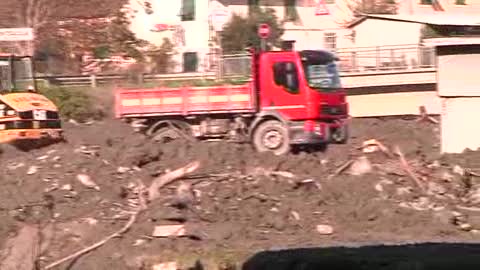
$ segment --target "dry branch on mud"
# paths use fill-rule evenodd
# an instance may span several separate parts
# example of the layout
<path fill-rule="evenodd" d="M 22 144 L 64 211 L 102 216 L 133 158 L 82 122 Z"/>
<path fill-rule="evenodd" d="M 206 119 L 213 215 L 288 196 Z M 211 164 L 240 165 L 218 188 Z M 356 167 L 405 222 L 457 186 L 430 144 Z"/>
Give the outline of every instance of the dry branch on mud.
<path fill-rule="evenodd" d="M 139 188 L 138 195 L 139 207 L 132 212 L 127 223 L 119 230 L 111 234 L 99 241 L 87 247 L 65 257 L 51 263 L 44 267 L 45 270 L 51 269 L 68 261 L 73 260 L 87 253 L 100 247 L 109 241 L 114 238 L 120 237 L 128 231 L 135 223 L 139 214 L 149 209 L 145 195 L 146 190 L 142 182 L 138 181 Z M 197 161 L 176 170 L 164 174 L 153 181 L 148 189 L 148 202 L 152 202 L 159 197 L 158 190 L 172 182 L 196 170 L 201 164 Z M 95 185 L 91 184 L 87 187 L 98 187 Z M 85 180 L 81 182 L 85 184 Z M 91 181 L 86 181 L 86 182 L 91 183 Z"/>
<path fill-rule="evenodd" d="M 251 147 L 220 142 L 191 144 L 172 142 L 161 147 L 127 128 L 119 129 L 117 124 L 97 122 L 90 126 L 65 124 L 69 142 L 22 154 L 5 147 L 0 157 L 4 177 L 0 191 L 0 237 L 5 244 L 17 221 L 33 215 L 46 223 L 52 221 L 56 229 L 48 247 L 37 260 L 44 267 L 66 256 L 80 256 L 78 261 L 69 257 L 61 266 L 76 262 L 80 268 L 113 267 L 117 269 L 148 267 L 175 260 L 179 268 L 190 266 L 191 262 L 182 262 L 180 254 L 206 259 L 210 251 L 221 249 L 235 254 L 235 261 L 241 261 L 237 254 L 250 252 L 243 247 L 266 248 L 288 244 L 299 246 L 325 244 L 346 241 L 408 241 L 414 237 L 419 241 L 438 241 L 470 239 L 479 231 L 480 184 L 475 172 L 480 168 L 476 152 L 455 156 L 442 157 L 436 154 L 433 129 L 438 126 L 407 120 L 354 120 L 355 138 L 347 145 L 333 146 L 325 152 L 298 153 L 280 157 L 256 153 Z M 176 180 L 162 178 L 165 172 L 177 172 L 187 160 L 197 160 L 203 166 Z M 185 236 L 152 237 L 153 229 L 173 225 L 185 228 Z M 126 226 L 135 210 L 149 208 L 141 213 L 120 242 L 107 238 L 117 230 Z M 55 204 L 48 219 L 36 210 L 45 208 L 44 194 L 54 199 Z M 424 192 L 406 170 L 394 148 L 395 144 L 399 146 L 410 171 L 423 184 Z M 76 178 L 78 174 L 88 175 L 95 184 L 90 187 Z M 155 179 L 157 184 L 155 200 L 149 201 L 149 188 Z M 358 175 L 351 166 L 356 167 L 369 172 Z M 27 175 L 28 169 L 34 166 L 35 174 Z M 94 250 L 82 251 L 93 244 Z M 192 239 L 209 239 L 195 243 Z M 22 197 L 17 194 L 16 189 L 21 189 Z"/>

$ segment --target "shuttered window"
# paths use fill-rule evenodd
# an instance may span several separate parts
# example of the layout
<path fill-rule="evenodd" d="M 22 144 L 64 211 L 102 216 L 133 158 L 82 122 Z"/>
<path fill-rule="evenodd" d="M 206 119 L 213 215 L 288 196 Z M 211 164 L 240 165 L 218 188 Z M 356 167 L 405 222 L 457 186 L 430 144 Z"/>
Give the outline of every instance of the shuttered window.
<path fill-rule="evenodd" d="M 195 0 L 182 0 L 181 21 L 194 21 L 195 19 Z"/>

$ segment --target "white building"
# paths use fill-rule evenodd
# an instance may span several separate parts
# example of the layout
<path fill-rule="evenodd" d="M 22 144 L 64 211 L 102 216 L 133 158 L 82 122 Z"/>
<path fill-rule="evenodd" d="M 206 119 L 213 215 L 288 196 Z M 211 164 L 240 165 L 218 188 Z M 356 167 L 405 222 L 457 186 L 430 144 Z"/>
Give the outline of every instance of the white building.
<path fill-rule="evenodd" d="M 357 59 L 357 65 L 362 66 L 399 66 L 415 68 L 416 67 L 430 65 L 434 63 L 433 54 L 433 50 L 426 45 L 424 49 L 418 47 L 424 45 L 424 40 L 428 41 L 429 37 L 425 35 L 426 27 L 432 27 L 438 29 L 455 29 L 456 34 L 460 35 L 467 30 L 471 34 L 480 34 L 480 16 L 464 15 L 456 15 L 441 13 L 436 14 L 414 15 L 367 15 L 351 24 L 347 27 L 355 34 L 354 46 Z M 425 52 L 429 52 L 428 56 Z M 369 53 L 363 51 L 369 51 Z"/>
<path fill-rule="evenodd" d="M 136 34 L 138 38 L 143 39 L 157 46 L 161 46 L 164 38 L 167 38 L 175 44 L 176 53 L 173 59 L 177 64 L 175 72 L 193 72 L 206 70 L 208 66 L 209 40 L 209 0 L 171 0 L 167 1 L 163 0 L 131 0 L 129 6 L 131 13 L 131 30 Z"/>
<path fill-rule="evenodd" d="M 299 49 L 327 49 L 334 50 L 343 48 L 414 44 L 418 44 L 422 23 L 414 21 L 413 17 L 419 18 L 425 15 L 440 14 L 480 14 L 480 0 L 397 0 L 399 14 L 403 19 L 388 17 L 364 20 L 351 24 L 352 18 L 352 12 L 348 6 L 354 0 L 295 0 L 296 5 L 293 10 L 297 19 L 293 20 L 284 0 L 257 0 L 260 6 L 274 9 L 279 19 L 285 21 L 284 25 L 285 31 L 283 40 L 296 40 L 295 47 Z M 139 37 L 160 47 L 165 37 L 174 42 L 177 52 L 174 59 L 178 64 L 175 72 L 207 71 L 213 69 L 216 61 L 212 57 L 218 49 L 212 38 L 217 34 L 223 24 L 234 14 L 247 16 L 250 0 L 130 0 L 130 7 L 132 11 L 132 20 L 131 29 Z M 410 20 L 403 20 L 406 16 L 411 16 Z M 147 8 L 145 2 L 151 3 Z"/>

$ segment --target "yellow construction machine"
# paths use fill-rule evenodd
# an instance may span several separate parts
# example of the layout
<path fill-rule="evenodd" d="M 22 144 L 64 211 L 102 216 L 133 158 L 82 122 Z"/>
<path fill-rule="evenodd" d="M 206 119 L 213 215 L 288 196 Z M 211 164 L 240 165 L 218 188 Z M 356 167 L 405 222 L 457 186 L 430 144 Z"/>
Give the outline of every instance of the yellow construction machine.
<path fill-rule="evenodd" d="M 61 122 L 58 110 L 54 103 L 44 96 L 37 92 L 37 85 L 34 74 L 33 58 L 29 56 L 20 56 L 0 54 L 0 143 L 9 143 L 23 146 L 28 145 L 34 145 L 63 140 L 63 135 Z"/>

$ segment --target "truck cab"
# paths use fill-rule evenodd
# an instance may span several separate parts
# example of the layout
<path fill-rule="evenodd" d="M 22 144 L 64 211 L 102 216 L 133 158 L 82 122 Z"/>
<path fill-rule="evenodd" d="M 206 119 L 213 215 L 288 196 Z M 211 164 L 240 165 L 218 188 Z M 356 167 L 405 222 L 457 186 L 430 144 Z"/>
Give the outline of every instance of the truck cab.
<path fill-rule="evenodd" d="M 332 142 L 343 143 L 348 140 L 348 104 L 346 100 L 346 92 L 342 87 L 336 63 L 337 58 L 331 52 L 320 50 L 306 50 L 302 51 L 271 51 L 254 54 L 254 79 L 259 101 L 258 108 L 261 115 L 269 116 L 282 122 L 283 126 L 288 127 L 289 144 L 312 144 Z M 271 143 L 269 148 L 274 148 L 279 139 L 274 136 L 273 130 L 270 134 Z M 260 147 L 262 151 L 267 151 L 269 147 Z M 263 137 L 264 144 L 269 140 Z"/>
<path fill-rule="evenodd" d="M 36 83 L 33 70 L 33 59 L 29 56 L 18 56 L 6 54 L 0 54 L 0 143 L 7 143 L 22 144 L 22 142 L 30 142 L 41 141 L 41 139 L 54 140 L 63 139 L 62 132 L 61 123 L 57 108 L 54 103 L 47 98 L 36 91 Z"/>

